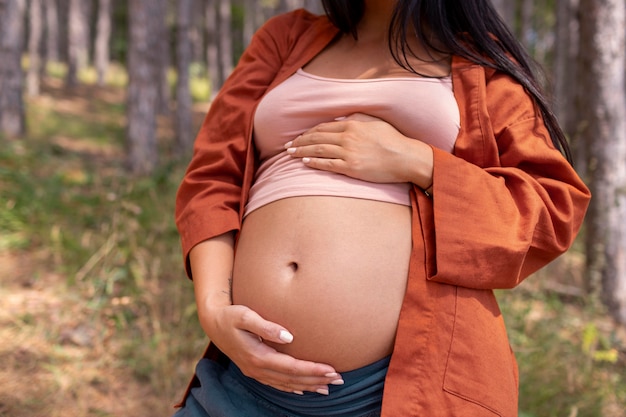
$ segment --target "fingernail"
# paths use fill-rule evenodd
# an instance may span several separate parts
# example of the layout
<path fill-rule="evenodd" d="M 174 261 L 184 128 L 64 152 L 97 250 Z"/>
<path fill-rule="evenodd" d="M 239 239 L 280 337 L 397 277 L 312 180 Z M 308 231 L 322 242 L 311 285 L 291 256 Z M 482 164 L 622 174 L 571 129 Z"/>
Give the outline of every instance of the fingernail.
<path fill-rule="evenodd" d="M 343 379 L 338 379 L 333 381 L 330 383 L 333 385 L 343 385 L 345 383 Z"/>
<path fill-rule="evenodd" d="M 304 395 L 304 392 L 300 391 L 293 391 L 294 394 L 300 395 Z"/>
<path fill-rule="evenodd" d="M 337 121 L 341 121 L 346 119 L 348 117 L 344 116 L 340 116 L 342 117 L 338 117 L 333 120 Z"/>
<path fill-rule="evenodd" d="M 286 343 L 291 343 L 293 340 L 293 335 L 287 331 L 285 330 L 281 330 L 279 334 L 279 339 L 282 341 Z"/>
<path fill-rule="evenodd" d="M 303 157 L 305 158 L 302 158 L 302 161 L 305 165 L 306 164 L 310 163 L 311 159 L 307 157 Z"/>
<path fill-rule="evenodd" d="M 292 154 L 295 153 L 296 149 L 296 148 L 291 147 L 291 148 L 286 149 L 286 151 L 288 154 Z"/>
<path fill-rule="evenodd" d="M 284 148 L 289 148 L 293 145 L 293 141 L 291 141 L 287 142 L 284 146 Z"/>
<path fill-rule="evenodd" d="M 327 389 L 318 389 L 315 391 L 319 394 L 324 395 L 329 395 L 329 390 Z"/>
<path fill-rule="evenodd" d="M 330 378 L 334 378 L 339 376 L 339 374 L 335 372 L 331 373 L 329 373 L 325 374 L 325 377 Z"/>

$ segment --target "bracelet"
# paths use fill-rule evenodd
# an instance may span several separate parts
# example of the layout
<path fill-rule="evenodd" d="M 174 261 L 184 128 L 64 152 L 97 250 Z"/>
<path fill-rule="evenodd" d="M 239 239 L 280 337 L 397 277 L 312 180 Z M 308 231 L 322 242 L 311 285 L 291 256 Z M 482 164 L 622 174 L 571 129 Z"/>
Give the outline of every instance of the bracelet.
<path fill-rule="evenodd" d="M 431 198 L 432 200 L 433 193 L 432 195 L 433 189 L 433 184 L 431 184 L 431 185 L 424 189 L 422 189 L 423 192 L 427 198 Z"/>

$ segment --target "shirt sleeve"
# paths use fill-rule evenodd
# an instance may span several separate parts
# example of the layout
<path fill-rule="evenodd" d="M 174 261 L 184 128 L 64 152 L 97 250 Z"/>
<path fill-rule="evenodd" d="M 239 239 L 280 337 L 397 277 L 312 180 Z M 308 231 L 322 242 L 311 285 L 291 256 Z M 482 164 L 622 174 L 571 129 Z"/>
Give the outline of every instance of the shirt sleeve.
<path fill-rule="evenodd" d="M 467 124 L 453 155 L 434 148 L 433 201 L 429 201 L 423 196 L 418 196 L 418 210 L 425 240 L 427 278 L 432 281 L 478 289 L 511 288 L 567 250 L 572 244 L 581 225 L 590 199 L 590 193 L 573 168 L 552 144 L 549 134 L 530 97 L 521 86 L 505 75 L 496 73 L 488 81 L 483 77 L 482 81 L 463 93 L 468 108 L 462 110 L 462 119 Z M 475 77 L 468 71 L 467 77 Z"/>
<path fill-rule="evenodd" d="M 254 108 L 274 78 L 282 63 L 284 54 L 288 49 L 289 16 L 284 15 L 268 21 L 255 35 L 240 59 L 238 64 L 213 101 L 195 141 L 193 156 L 177 193 L 175 217 L 181 240 L 184 259 L 188 260 L 188 253 L 197 244 L 205 240 L 240 228 L 239 212 L 244 174 L 249 157 Z M 187 275 L 192 276 L 186 260 Z"/>

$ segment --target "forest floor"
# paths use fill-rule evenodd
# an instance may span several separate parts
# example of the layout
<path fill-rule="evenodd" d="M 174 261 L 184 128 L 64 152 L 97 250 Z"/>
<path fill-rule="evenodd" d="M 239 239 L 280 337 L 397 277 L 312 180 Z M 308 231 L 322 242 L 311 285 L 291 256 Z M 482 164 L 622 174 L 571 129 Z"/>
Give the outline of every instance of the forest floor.
<path fill-rule="evenodd" d="M 28 101 L 29 134 L 25 139 L 9 141 L 0 151 L 0 417 L 111 417 L 116 416 L 169 417 L 206 342 L 197 323 L 191 287 L 182 270 L 176 230 L 173 224 L 174 193 L 187 163 L 166 157 L 158 171 L 149 178 L 130 178 L 124 170 L 124 97 L 122 88 L 84 86 L 68 92 L 58 80 L 48 80 L 40 97 Z M 514 350 L 518 353 L 521 377 L 520 417 L 626 417 L 626 332 L 583 294 L 581 255 L 574 251 L 513 291 L 498 293 Z M 171 125 L 166 118 L 159 118 L 161 155 L 172 155 Z M 207 107 L 200 103 L 195 122 L 198 126 Z"/>
<path fill-rule="evenodd" d="M 0 161 L 0 417 L 43 417 L 170 416 L 193 370 L 193 360 L 201 354 L 204 339 L 194 321 L 190 286 L 181 271 L 171 281 L 167 273 L 160 276 L 179 288 L 167 307 L 157 307 L 166 303 L 169 282 L 159 286 L 155 281 L 135 282 L 139 273 L 130 278 L 129 269 L 139 256 L 146 258 L 145 243 L 137 243 L 130 249 L 122 233 L 125 228 L 154 229 L 151 225 L 140 225 L 140 216 L 147 211 L 138 206 L 145 200 L 123 168 L 124 93 L 122 89 L 80 86 L 72 90 L 66 90 L 58 79 L 48 79 L 41 95 L 27 102 L 29 134 L 24 140 L 11 140 Z M 164 308 L 177 308 L 180 302 L 192 324 L 183 328 L 195 341 L 180 349 L 167 340 L 169 326 L 177 326 L 171 319 L 162 319 Z M 168 222 L 168 250 L 173 256 L 163 260 L 169 268 L 177 254 L 178 243 L 171 232 L 173 192 L 177 176 L 168 180 L 169 193 L 160 214 L 147 219 L 148 223 Z M 172 136 L 168 118 L 159 118 L 159 137 Z M 143 179 L 145 192 L 159 189 L 152 179 Z M 195 117 L 198 125 L 206 110 L 206 105 L 199 105 Z M 142 252 L 121 259 L 118 250 Z M 152 316 L 147 320 L 140 318 L 144 314 Z M 164 363 L 176 357 L 177 363 Z"/>
<path fill-rule="evenodd" d="M 150 386 L 137 379 L 132 370 L 121 365 L 117 357 L 118 350 L 111 338 L 112 329 L 94 319 L 94 312 L 88 301 L 68 289 L 65 277 L 47 268 L 46 253 L 5 251 L 0 254 L 0 298 L 2 302 L 0 313 L 0 403 L 0 416 L 13 417 L 48 417 L 127 416 L 167 416 L 167 400 L 157 397 Z"/>

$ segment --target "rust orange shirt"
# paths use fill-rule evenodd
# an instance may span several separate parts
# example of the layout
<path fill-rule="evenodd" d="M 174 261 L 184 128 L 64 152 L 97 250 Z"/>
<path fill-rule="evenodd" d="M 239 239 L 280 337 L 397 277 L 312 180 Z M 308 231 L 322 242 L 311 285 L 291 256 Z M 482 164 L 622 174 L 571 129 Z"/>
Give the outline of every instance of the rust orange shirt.
<path fill-rule="evenodd" d="M 517 368 L 493 289 L 511 288 L 569 248 L 581 225 L 591 194 L 570 165 L 555 148 L 530 96 L 509 76 L 453 56 L 452 82 L 461 117 L 461 128 L 452 154 L 434 148 L 434 198 L 429 200 L 416 186 L 411 192 L 413 245 L 407 290 L 401 311 L 395 345 L 385 384 L 382 416 L 387 417 L 470 417 L 517 416 L 518 402 Z M 176 218 L 185 258 L 194 244 L 229 231 L 240 229 L 243 210 L 258 163 L 252 141 L 253 114 L 260 98 L 318 54 L 339 32 L 325 17 L 318 17 L 301 10 L 271 19 L 259 30 L 213 103 L 195 142 L 194 154 L 177 196 Z M 217 359 L 226 359 L 212 344 L 204 355 Z"/>

